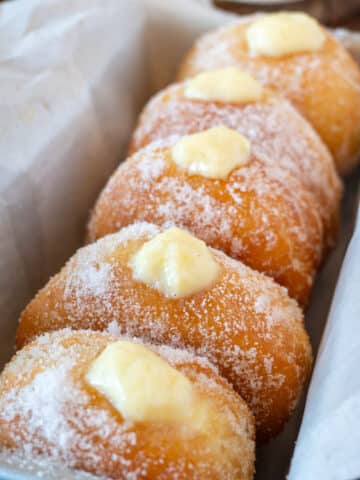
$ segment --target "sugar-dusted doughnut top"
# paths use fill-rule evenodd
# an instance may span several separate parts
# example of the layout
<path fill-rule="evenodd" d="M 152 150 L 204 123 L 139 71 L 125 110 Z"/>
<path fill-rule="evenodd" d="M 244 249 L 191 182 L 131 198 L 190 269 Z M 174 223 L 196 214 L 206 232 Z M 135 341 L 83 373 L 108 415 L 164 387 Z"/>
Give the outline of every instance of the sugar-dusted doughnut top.
<path fill-rule="evenodd" d="M 247 73 L 236 67 L 228 67 L 221 69 L 217 69 L 201 73 L 190 79 L 185 83 L 184 92 L 184 96 L 187 98 L 201 100 L 209 100 L 234 103 L 244 103 L 262 100 L 263 92 L 263 86 L 253 77 Z"/>
<path fill-rule="evenodd" d="M 250 143 L 246 138 L 235 130 L 222 126 L 217 126 L 205 131 L 185 136 L 179 139 L 171 149 L 172 160 L 179 166 L 191 174 L 197 174 L 207 178 L 218 179 L 226 179 L 232 171 L 248 162 L 250 158 Z"/>
<path fill-rule="evenodd" d="M 211 405 L 202 413 L 208 427 L 201 430 L 180 416 L 173 422 L 148 419 L 127 419 L 106 396 L 88 383 L 86 376 L 95 362 L 119 341 L 133 346 L 132 352 L 138 360 L 143 358 L 135 348 L 133 339 L 113 336 L 106 333 L 65 330 L 43 335 L 16 354 L 0 376 L 0 452 L 38 463 L 48 471 L 57 466 L 72 468 L 115 480 L 167 480 L 171 478 L 218 480 L 252 480 L 254 468 L 254 422 L 247 406 L 228 384 L 206 360 L 182 350 L 144 345 L 147 360 L 146 364 L 129 363 L 127 385 L 132 382 L 131 371 L 135 384 L 141 374 L 154 397 L 143 399 L 143 403 L 159 400 L 164 407 L 169 394 L 165 378 L 154 379 L 151 370 L 154 366 L 152 354 L 156 357 L 156 370 L 159 377 L 171 371 L 172 378 L 191 385 L 190 389 L 201 404 Z M 133 405 L 127 404 L 134 411 L 140 398 Z M 162 389 L 154 393 L 155 385 Z"/>
<path fill-rule="evenodd" d="M 203 241 L 196 238 L 187 232 L 176 227 L 172 227 L 154 237 L 143 245 L 132 257 L 130 263 L 135 279 L 142 281 L 151 287 L 155 288 L 167 296 L 173 298 L 179 298 L 193 294 L 209 287 L 216 279 L 220 269 L 211 252 Z"/>
<path fill-rule="evenodd" d="M 130 154 L 154 141 L 161 143 L 165 138 L 170 137 L 177 139 L 182 136 L 206 130 L 221 125 L 235 129 L 249 140 L 252 153 L 265 164 L 277 166 L 283 171 L 295 176 L 312 194 L 314 206 L 320 212 L 325 228 L 325 244 L 332 245 L 336 236 L 338 220 L 339 201 L 341 193 L 341 184 L 337 175 L 333 160 L 327 149 L 309 123 L 293 108 L 289 102 L 265 89 L 261 101 L 242 103 L 226 103 L 218 101 L 187 98 L 184 93 L 186 82 L 169 86 L 151 99 L 142 112 L 131 142 Z"/>
<path fill-rule="evenodd" d="M 234 169 L 225 179 L 209 178 L 191 173 L 174 162 L 172 156 L 173 139 L 152 144 L 139 151 L 120 165 L 102 192 L 93 210 L 89 226 L 89 239 L 93 240 L 138 221 L 145 221 L 160 225 L 174 225 L 187 230 L 210 246 L 221 250 L 230 256 L 243 262 L 253 268 L 269 275 L 288 288 L 290 294 L 302 304 L 306 304 L 322 252 L 323 242 L 323 226 L 312 195 L 297 178 L 276 164 L 267 166 L 251 150 L 249 161 Z M 220 163 L 225 146 L 222 142 L 218 151 Z"/>
<path fill-rule="evenodd" d="M 316 20 L 304 13 L 294 12 L 280 12 L 263 16 L 253 22 L 248 28 L 246 34 L 247 41 L 250 53 L 254 55 L 262 55 L 276 57 L 302 52 L 318 51 L 324 45 L 326 38 L 322 29 Z"/>

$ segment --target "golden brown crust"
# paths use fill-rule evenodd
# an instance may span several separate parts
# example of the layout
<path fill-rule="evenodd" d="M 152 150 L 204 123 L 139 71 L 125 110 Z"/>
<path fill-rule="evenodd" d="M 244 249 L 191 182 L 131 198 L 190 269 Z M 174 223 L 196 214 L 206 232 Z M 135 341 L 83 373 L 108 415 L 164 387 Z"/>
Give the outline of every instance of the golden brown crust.
<path fill-rule="evenodd" d="M 147 240 L 159 232 L 159 228 L 149 224 L 136 224 L 117 233 L 106 237 L 80 250 L 67 264 L 37 295 L 22 314 L 17 334 L 17 345 L 21 346 L 35 336 L 47 331 L 70 327 L 77 329 L 105 330 L 139 337 L 158 344 L 165 344 L 188 349 L 205 356 L 217 366 L 221 374 L 230 381 L 252 409 L 256 417 L 258 439 L 263 440 L 272 436 L 280 431 L 296 404 L 311 367 L 311 349 L 303 324 L 302 314 L 295 301 L 290 299 L 284 289 L 265 276 L 227 257 L 223 253 L 212 250 L 221 267 L 221 274 L 217 282 L 209 289 L 184 298 L 176 299 L 167 298 L 158 291 L 134 280 L 128 264 L 131 256 Z"/>
<path fill-rule="evenodd" d="M 95 332 L 73 332 L 69 329 L 43 336 L 19 352 L 6 367 L 0 378 L 0 449 L 4 449 L 35 461 L 40 456 L 48 456 L 48 463 L 82 470 L 115 479 L 161 479 L 166 480 L 170 478 L 248 480 L 253 479 L 254 463 L 254 424 L 252 416 L 245 403 L 205 360 L 183 351 L 162 347 L 151 347 L 173 366 L 187 376 L 193 383 L 198 395 L 210 403 L 213 416 L 209 430 L 199 432 L 191 425 L 124 421 L 119 412 L 101 395 L 87 384 L 84 377 L 91 363 L 108 344 L 116 340 L 112 335 Z"/>
<path fill-rule="evenodd" d="M 93 212 L 89 227 L 89 239 L 94 240 L 136 221 L 146 221 L 161 225 L 168 222 L 187 229 L 209 245 L 272 277 L 289 290 L 289 294 L 305 306 L 308 300 L 315 273 L 321 257 L 323 233 L 321 219 L 313 204 L 313 199 L 309 193 L 294 176 L 285 170 L 276 166 L 265 165 L 253 154 L 248 164 L 232 172 L 226 180 L 216 180 L 188 174 L 171 161 L 169 145 L 160 147 L 150 145 L 134 155 L 119 167 L 101 194 Z"/>
<path fill-rule="evenodd" d="M 183 80 L 202 71 L 232 65 L 236 65 L 250 73 L 262 83 L 290 99 L 312 124 L 333 154 L 339 172 L 343 174 L 348 172 L 357 164 L 360 147 L 360 69 L 343 46 L 324 30 L 326 37 L 325 45 L 318 51 L 297 54 L 274 58 L 262 56 L 253 56 L 249 54 L 245 34 L 247 27 L 252 22 L 241 22 L 224 27 L 201 37 L 186 56 L 179 70 L 178 79 Z"/>
<path fill-rule="evenodd" d="M 131 141 L 129 152 L 131 154 L 152 142 L 172 136 L 176 137 L 202 131 L 218 125 L 222 125 L 236 130 L 250 140 L 252 150 L 260 161 L 266 165 L 277 165 L 289 173 L 295 175 L 314 197 L 314 204 L 317 208 L 323 221 L 326 247 L 334 246 L 337 235 L 339 222 L 339 207 L 341 195 L 341 182 L 337 174 L 332 157 L 323 143 L 311 126 L 295 109 L 287 100 L 267 91 L 261 101 L 236 104 L 191 99 L 184 96 L 184 84 L 180 83 L 168 87 L 153 97 L 145 107 L 140 117 Z"/>

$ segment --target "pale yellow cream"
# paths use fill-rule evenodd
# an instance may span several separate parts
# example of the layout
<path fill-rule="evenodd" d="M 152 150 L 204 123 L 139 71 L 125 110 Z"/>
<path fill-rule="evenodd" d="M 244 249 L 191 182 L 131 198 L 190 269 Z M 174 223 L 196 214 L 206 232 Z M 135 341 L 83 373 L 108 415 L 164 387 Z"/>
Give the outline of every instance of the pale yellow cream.
<path fill-rule="evenodd" d="M 183 95 L 187 98 L 202 100 L 236 103 L 242 103 L 258 101 L 262 98 L 263 92 L 262 85 L 250 75 L 236 67 L 229 67 L 221 69 L 208 71 L 199 74 L 186 82 Z"/>
<path fill-rule="evenodd" d="M 173 227 L 159 234 L 144 244 L 131 258 L 130 265 L 135 279 L 143 282 L 149 286 L 158 290 L 166 296 L 172 298 L 178 298 L 188 296 L 207 288 L 216 280 L 220 268 L 212 253 L 203 241 L 196 238 L 187 232 L 175 227 Z"/>
<path fill-rule="evenodd" d="M 248 28 L 246 32 L 247 41 L 250 53 L 254 55 L 261 55 L 273 57 L 278 57 L 295 53 L 316 51 L 322 48 L 325 41 L 326 37 L 324 32 L 316 20 L 306 14 L 302 13 L 279 12 L 277 13 L 266 15 L 253 22 Z"/>
<path fill-rule="evenodd" d="M 131 341 L 122 340 L 109 344 L 95 360 L 88 371 L 86 377 L 87 383 L 97 390 L 108 399 L 111 404 L 116 408 L 125 420 L 137 422 L 183 422 L 191 419 L 194 408 L 194 402 L 197 403 L 197 399 L 193 385 L 187 377 L 171 366 L 165 360 L 143 345 Z"/>
<path fill-rule="evenodd" d="M 172 160 L 180 167 L 193 175 L 200 175 L 207 178 L 218 179 L 226 179 L 233 170 L 246 164 L 250 158 L 250 144 L 248 140 L 236 131 L 222 126 L 218 126 L 202 132 L 182 137 L 173 147 L 171 151 Z"/>

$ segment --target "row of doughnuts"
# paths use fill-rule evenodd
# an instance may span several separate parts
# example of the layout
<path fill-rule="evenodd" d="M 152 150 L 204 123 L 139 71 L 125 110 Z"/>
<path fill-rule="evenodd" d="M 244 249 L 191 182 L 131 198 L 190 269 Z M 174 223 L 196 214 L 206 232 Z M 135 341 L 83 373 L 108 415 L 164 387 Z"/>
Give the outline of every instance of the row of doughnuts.
<path fill-rule="evenodd" d="M 360 95 L 359 91 L 360 73 L 358 65 L 342 45 L 313 19 L 303 13 L 292 13 L 282 12 L 275 15 L 268 15 L 226 26 L 201 37 L 190 51 L 182 63 L 178 76 L 179 81 L 193 76 L 200 72 L 226 66 L 237 66 L 248 72 L 262 84 L 288 98 L 312 125 L 325 143 L 332 154 L 338 170 L 341 174 L 349 173 L 359 160 L 360 142 Z"/>
<path fill-rule="evenodd" d="M 279 13 L 225 27 L 200 39 L 182 62 L 178 82 L 159 93 L 146 105 L 130 143 L 129 158 L 118 168 L 99 197 L 88 226 L 88 245 L 80 249 L 32 300 L 21 315 L 16 339 L 19 350 L 0 377 L 0 449 L 114 479 L 252 479 L 254 472 L 255 440 L 264 441 L 279 433 L 295 407 L 311 369 L 312 355 L 299 304 L 306 306 L 317 269 L 336 240 L 342 186 L 336 170 L 349 171 L 359 146 L 360 71 L 345 50 L 312 19 L 302 14 Z"/>
<path fill-rule="evenodd" d="M 68 327 L 112 332 L 116 331 L 131 337 L 139 337 L 153 343 L 188 349 L 210 360 L 248 403 L 256 418 L 258 439 L 265 440 L 280 431 L 298 399 L 311 365 L 311 349 L 303 325 L 303 315 L 295 301 L 289 298 L 285 289 L 263 275 L 230 258 L 220 251 L 208 248 L 205 244 L 186 232 L 174 227 L 163 230 L 153 224 L 137 223 L 105 237 L 79 250 L 59 273 L 53 277 L 26 308 L 21 317 L 17 334 L 17 345 L 21 347 L 39 334 Z M 140 272 L 129 262 L 142 248 L 147 248 L 142 254 Z M 216 273 L 212 273 L 212 261 L 216 266 Z"/>

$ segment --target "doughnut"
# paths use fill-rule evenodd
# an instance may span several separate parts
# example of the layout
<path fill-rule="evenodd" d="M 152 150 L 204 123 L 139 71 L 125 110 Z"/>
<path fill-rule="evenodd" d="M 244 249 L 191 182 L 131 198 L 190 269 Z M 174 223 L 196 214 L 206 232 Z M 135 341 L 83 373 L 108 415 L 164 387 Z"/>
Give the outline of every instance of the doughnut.
<path fill-rule="evenodd" d="M 338 170 L 341 174 L 346 174 L 357 164 L 360 147 L 360 69 L 352 57 L 342 45 L 313 19 L 304 13 L 293 13 L 282 12 L 260 16 L 256 14 L 249 20 L 232 23 L 199 38 L 182 62 L 178 76 L 179 81 L 204 71 L 235 65 L 248 72 L 263 84 L 287 97 L 294 105 L 310 122 L 333 154 Z"/>
<path fill-rule="evenodd" d="M 254 470 L 254 423 L 252 415 L 245 403 L 207 361 L 182 350 L 146 345 L 130 339 L 117 338 L 107 333 L 65 330 L 45 334 L 19 351 L 7 365 L 0 378 L 0 451 L 30 459 L 46 461 L 52 466 L 61 466 L 114 479 L 205 479 L 252 480 Z"/>
<path fill-rule="evenodd" d="M 221 166 L 227 158 L 237 154 L 235 144 L 243 137 L 234 130 L 220 127 L 215 127 L 206 131 L 183 137 L 174 144 L 171 139 L 162 141 L 160 145 L 156 142 L 137 152 L 118 168 L 100 195 L 92 214 L 88 229 L 88 239 L 92 241 L 137 221 L 145 221 L 161 225 L 168 223 L 187 229 L 211 246 L 223 251 L 228 255 L 243 262 L 249 266 L 270 276 L 288 289 L 290 296 L 295 298 L 303 305 L 307 304 L 317 267 L 322 257 L 323 247 L 323 229 L 320 215 L 314 207 L 313 197 L 295 176 L 281 166 L 269 164 L 258 159 L 250 144 L 250 154 L 247 162 L 234 168 L 225 178 L 209 177 L 200 172 L 194 172 L 187 166 L 174 162 L 174 152 L 182 147 L 190 160 L 198 156 L 210 161 L 215 157 Z M 193 147 L 186 147 L 190 142 Z"/>
<path fill-rule="evenodd" d="M 325 245 L 329 248 L 335 244 L 339 222 L 339 208 L 341 193 L 341 184 L 331 155 L 312 127 L 296 110 L 288 101 L 262 86 L 253 80 L 249 86 L 249 77 L 236 67 L 227 68 L 204 72 L 185 82 L 173 85 L 158 93 L 145 107 L 140 117 L 130 144 L 130 154 L 152 142 L 172 136 L 181 136 L 205 130 L 220 124 L 236 130 L 250 139 L 255 155 L 266 164 L 275 164 L 298 177 L 313 196 L 324 225 Z M 245 99 L 238 93 L 246 93 Z M 254 82 L 258 89 L 254 93 Z M 223 89 L 219 92 L 221 85 Z"/>
<path fill-rule="evenodd" d="M 148 342 L 187 349 L 208 359 L 233 386 L 255 414 L 258 441 L 265 441 L 279 432 L 295 407 L 311 368 L 312 358 L 310 344 L 304 328 L 302 312 L 294 300 L 289 298 L 285 289 L 269 278 L 228 257 L 224 253 L 207 247 L 205 243 L 186 232 L 174 227 L 162 229 L 149 223 L 137 223 L 105 237 L 80 249 L 26 307 L 20 318 L 17 334 L 17 346 L 21 347 L 40 334 L 65 328 L 99 330 L 114 334 L 141 338 Z"/>

